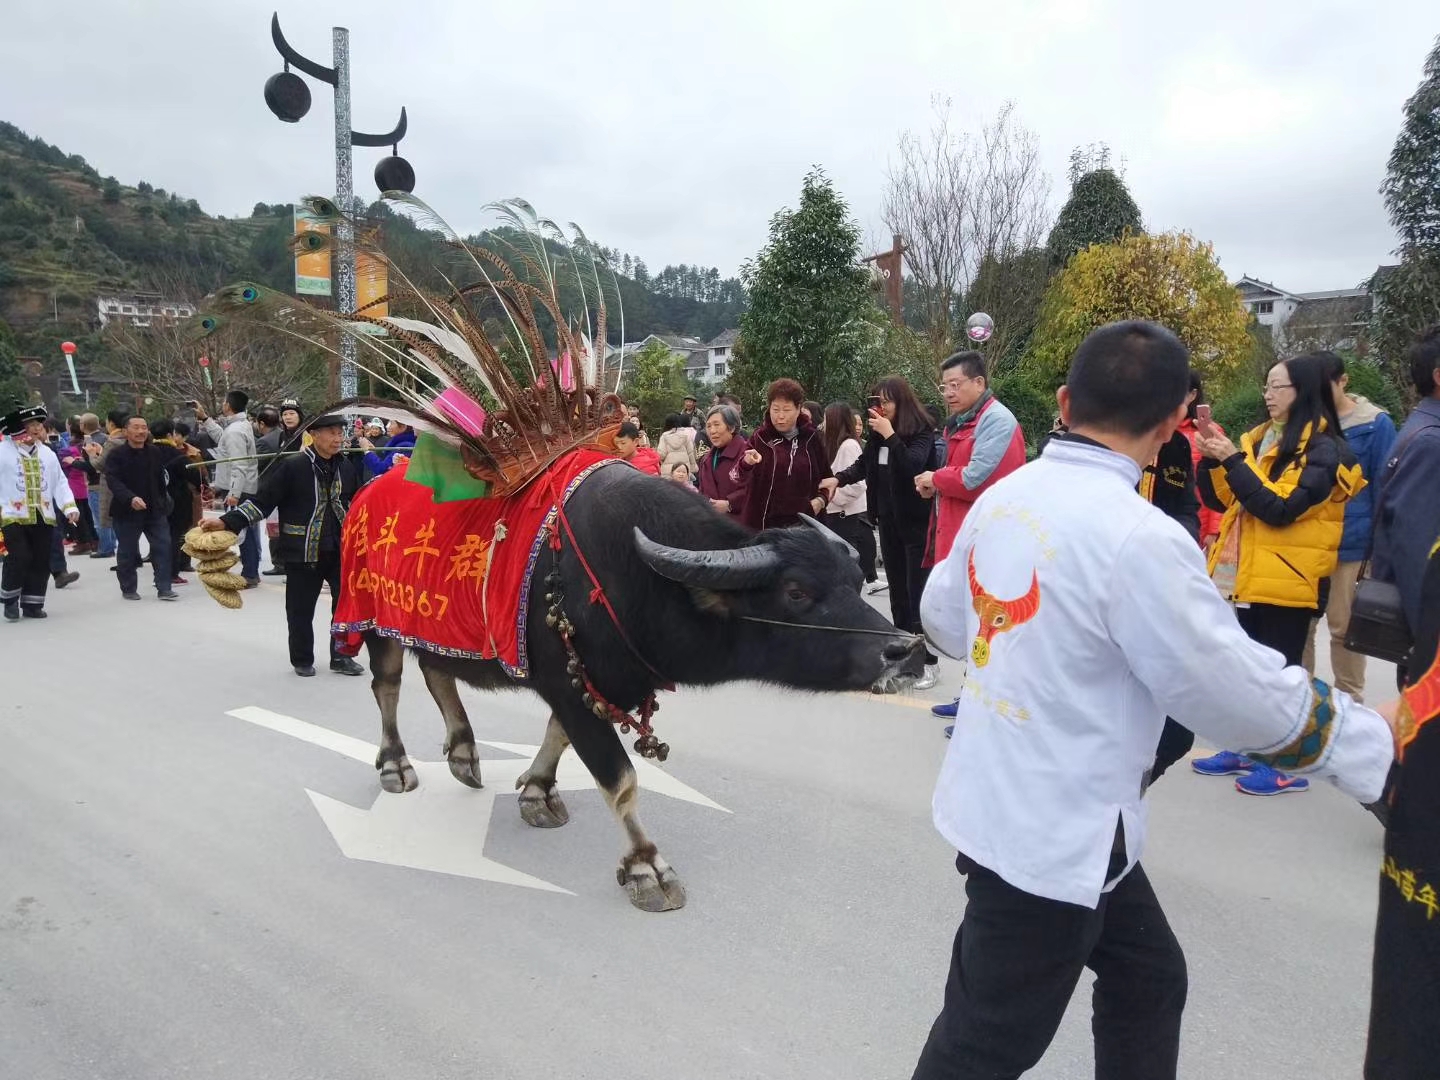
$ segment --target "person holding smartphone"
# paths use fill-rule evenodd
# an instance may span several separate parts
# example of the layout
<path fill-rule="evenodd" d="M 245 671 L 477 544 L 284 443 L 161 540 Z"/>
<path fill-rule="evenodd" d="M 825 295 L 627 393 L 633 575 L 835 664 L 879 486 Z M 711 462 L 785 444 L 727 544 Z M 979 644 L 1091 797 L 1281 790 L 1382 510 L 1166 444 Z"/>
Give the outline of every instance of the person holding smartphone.
<path fill-rule="evenodd" d="M 1279 652 L 1289 665 L 1301 666 L 1311 621 L 1319 611 L 1321 583 L 1336 569 L 1347 501 L 1366 484 L 1354 455 L 1344 438 L 1323 360 L 1314 354 L 1278 362 L 1268 373 L 1263 395 L 1270 420 L 1241 436 L 1239 448 L 1217 431 L 1201 432 L 1200 490 L 1206 504 L 1224 513 L 1218 537 L 1209 552 L 1208 569 L 1223 598 L 1233 602 L 1239 622 L 1251 638 Z M 1308 789 L 1308 781 L 1226 750 L 1191 763 L 1195 772 L 1215 776 L 1237 775 L 1236 788 L 1246 794 L 1267 796 Z"/>
<path fill-rule="evenodd" d="M 864 479 L 868 510 L 878 526 L 881 553 L 889 587 L 892 620 L 898 629 L 923 634 L 919 613 L 920 599 L 930 572 L 925 563 L 932 502 L 916 490 L 915 479 L 935 465 L 935 426 L 910 385 L 899 375 L 881 379 L 867 403 L 868 436 L 859 460 L 821 484 L 828 494 Z M 924 672 L 914 686 L 918 690 L 932 688 L 938 680 L 938 657 L 927 651 Z"/>

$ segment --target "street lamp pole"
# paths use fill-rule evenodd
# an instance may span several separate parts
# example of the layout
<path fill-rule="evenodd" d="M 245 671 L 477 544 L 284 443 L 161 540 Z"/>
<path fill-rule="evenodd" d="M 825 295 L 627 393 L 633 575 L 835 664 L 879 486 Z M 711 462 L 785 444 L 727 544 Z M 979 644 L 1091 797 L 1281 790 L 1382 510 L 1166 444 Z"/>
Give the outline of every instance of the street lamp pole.
<path fill-rule="evenodd" d="M 334 88 L 336 206 L 341 210 L 332 260 L 334 300 L 337 312 L 350 315 L 356 310 L 356 268 L 352 216 L 355 211 L 352 146 L 392 147 L 392 155 L 376 166 L 375 181 L 382 192 L 394 190 L 412 192 L 415 181 L 413 169 L 398 153 L 398 144 L 407 131 L 407 115 L 403 106 L 397 127 L 382 136 L 356 132 L 351 126 L 350 70 L 347 27 L 332 27 L 333 67 L 329 69 L 302 56 L 285 40 L 275 12 L 271 24 L 272 40 L 285 62 L 285 70 L 266 81 L 265 96 L 268 107 L 282 121 L 296 123 L 310 110 L 311 94 L 304 80 L 290 71 L 291 65 Z M 354 340 L 347 334 L 340 335 L 340 393 L 343 399 L 354 398 L 358 391 Z"/>
<path fill-rule="evenodd" d="M 354 204 L 349 52 L 347 27 L 334 27 L 332 31 L 335 80 L 334 104 L 336 201 L 342 212 L 337 226 L 336 249 L 339 254 L 339 263 L 334 270 L 337 311 L 352 314 L 356 307 L 355 254 L 350 216 Z M 355 341 L 348 333 L 340 335 L 340 395 L 343 400 L 350 400 L 358 395 Z"/>

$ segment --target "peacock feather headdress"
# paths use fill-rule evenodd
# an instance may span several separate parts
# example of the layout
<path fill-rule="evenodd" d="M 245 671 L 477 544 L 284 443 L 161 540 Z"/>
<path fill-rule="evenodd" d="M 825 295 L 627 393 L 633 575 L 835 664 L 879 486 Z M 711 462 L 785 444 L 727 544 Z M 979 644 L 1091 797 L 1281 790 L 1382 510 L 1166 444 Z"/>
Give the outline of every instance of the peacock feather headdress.
<path fill-rule="evenodd" d="M 418 225 L 442 238 L 440 265 L 402 267 L 398 255 L 351 218 L 348 240 L 339 240 L 346 215 L 330 198 L 310 197 L 303 204 L 320 230 L 302 232 L 291 241 L 294 253 L 343 253 L 345 244 L 387 268 L 389 292 L 351 314 L 340 314 L 251 282 L 226 286 L 211 297 L 198 321 L 198 334 L 209 336 L 234 319 L 256 322 L 335 354 L 342 333 L 356 342 L 357 367 L 394 396 L 365 396 L 338 402 L 323 411 L 358 411 L 406 424 L 459 452 L 466 470 L 500 496 L 520 490 L 562 454 L 582 446 L 613 447 L 613 433 L 625 416 L 614 386 L 608 392 L 600 386 L 607 328 L 606 283 L 618 300 L 618 281 L 585 235 L 573 222 L 568 233 L 520 198 L 489 204 L 505 226 L 488 237 L 507 254 L 462 238 L 432 208 L 409 193 L 391 191 L 382 197 L 409 210 Z M 562 292 L 578 310 L 562 311 Z"/>

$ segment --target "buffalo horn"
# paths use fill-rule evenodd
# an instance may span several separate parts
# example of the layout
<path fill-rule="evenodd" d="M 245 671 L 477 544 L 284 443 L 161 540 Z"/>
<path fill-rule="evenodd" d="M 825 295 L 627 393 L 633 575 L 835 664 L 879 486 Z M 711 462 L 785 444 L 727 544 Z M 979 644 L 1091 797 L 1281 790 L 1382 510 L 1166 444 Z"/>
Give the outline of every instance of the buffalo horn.
<path fill-rule="evenodd" d="M 669 579 L 686 585 L 719 590 L 739 590 L 756 587 L 768 583 L 780 568 L 780 559 L 773 549 L 763 545 L 717 550 L 692 550 L 667 546 L 652 541 L 637 526 L 634 530 L 634 541 L 643 560 L 657 573 Z"/>
<path fill-rule="evenodd" d="M 858 564 L 860 560 L 859 554 L 852 544 L 822 524 L 817 520 L 807 515 L 801 515 L 800 521 L 818 531 L 828 540 L 836 544 Z"/>

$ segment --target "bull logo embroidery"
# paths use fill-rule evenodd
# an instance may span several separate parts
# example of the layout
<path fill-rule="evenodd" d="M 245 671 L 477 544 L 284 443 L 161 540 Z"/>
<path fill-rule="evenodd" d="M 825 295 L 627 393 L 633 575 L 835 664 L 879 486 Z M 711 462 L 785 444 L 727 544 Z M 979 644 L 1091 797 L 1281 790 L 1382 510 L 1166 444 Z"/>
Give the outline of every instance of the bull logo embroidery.
<path fill-rule="evenodd" d="M 990 644 L 995 635 L 1009 631 L 1033 619 L 1039 609 L 1041 597 L 1037 572 L 1032 570 L 1032 582 L 1027 593 L 1016 599 L 1000 600 L 985 590 L 977 580 L 974 563 L 974 553 L 972 547 L 967 562 L 969 586 L 973 605 L 980 621 L 980 631 L 972 646 L 971 658 L 977 667 L 987 666 L 990 656 Z"/>

